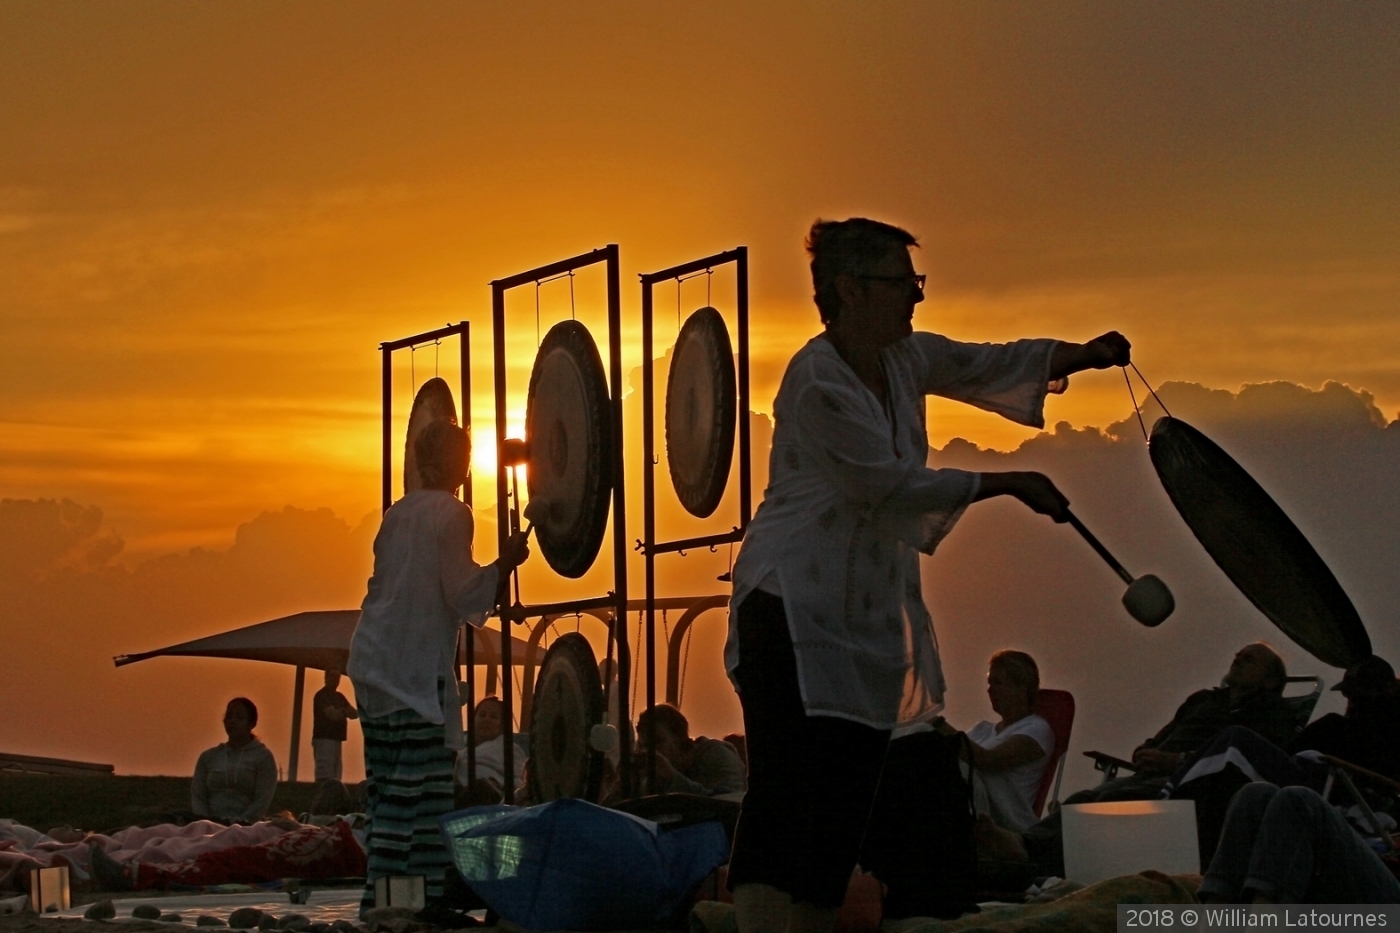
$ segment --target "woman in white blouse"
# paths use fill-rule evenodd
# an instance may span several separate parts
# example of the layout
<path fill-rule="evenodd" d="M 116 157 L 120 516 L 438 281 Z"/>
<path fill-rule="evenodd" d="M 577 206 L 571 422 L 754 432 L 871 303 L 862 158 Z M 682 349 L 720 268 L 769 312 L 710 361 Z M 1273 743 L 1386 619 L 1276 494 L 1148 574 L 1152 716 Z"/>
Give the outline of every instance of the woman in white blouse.
<path fill-rule="evenodd" d="M 1033 712 L 1040 687 L 1038 666 L 1031 656 L 1021 651 L 1003 650 L 993 655 L 989 664 L 987 693 L 993 710 L 1000 718 L 997 722 L 981 721 L 968 730 L 974 777 L 974 795 L 979 819 L 991 819 L 996 825 L 1020 833 L 1035 822 L 1034 800 L 1055 742 L 1053 732 L 1047 720 Z M 934 727 L 945 734 L 956 734 L 956 730 L 940 718 Z"/>
<path fill-rule="evenodd" d="M 740 933 L 818 933 L 831 929 L 857 855 L 892 728 L 932 718 L 942 706 L 944 686 L 933 629 L 920 590 L 918 552 L 930 554 L 970 503 L 1009 494 L 1041 514 L 1063 521 L 1068 500 L 1039 473 L 982 473 L 928 469 L 924 397 L 933 393 L 994 411 L 1018 423 L 1042 427 L 1044 396 L 1076 371 L 1127 364 L 1130 344 L 1115 332 L 1083 344 L 1029 339 L 1001 345 L 961 343 L 912 329 L 913 308 L 923 299 L 924 276 L 915 273 L 909 252 L 916 238 L 895 226 L 858 218 L 814 224 L 808 239 L 815 298 L 826 332 L 809 341 L 790 362 L 775 401 L 770 480 L 735 563 L 726 666 L 743 706 L 749 753 L 749 788 L 738 825 L 730 871 Z"/>

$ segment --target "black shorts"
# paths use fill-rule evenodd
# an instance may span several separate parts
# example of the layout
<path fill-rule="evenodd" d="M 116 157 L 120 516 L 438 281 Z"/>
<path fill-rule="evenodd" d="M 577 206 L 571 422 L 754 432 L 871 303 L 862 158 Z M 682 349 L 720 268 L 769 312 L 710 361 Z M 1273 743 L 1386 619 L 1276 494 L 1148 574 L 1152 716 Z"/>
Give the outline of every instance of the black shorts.
<path fill-rule="evenodd" d="M 750 883 L 768 884 L 820 909 L 841 906 L 861 845 L 878 788 L 890 732 L 836 717 L 807 715 L 801 699 L 795 655 L 781 598 L 756 590 L 738 608 L 739 665 L 735 672 L 744 719 L 748 749 L 748 786 L 737 827 L 728 879 L 731 888 Z"/>

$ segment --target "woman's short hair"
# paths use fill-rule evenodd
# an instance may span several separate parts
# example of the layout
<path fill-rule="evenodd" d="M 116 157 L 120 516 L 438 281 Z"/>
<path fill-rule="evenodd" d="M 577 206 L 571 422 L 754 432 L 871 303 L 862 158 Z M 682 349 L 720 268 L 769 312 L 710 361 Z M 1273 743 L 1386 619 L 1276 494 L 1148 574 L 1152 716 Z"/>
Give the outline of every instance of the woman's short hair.
<path fill-rule="evenodd" d="M 450 480 L 465 473 L 470 453 L 470 444 L 465 430 L 445 419 L 438 419 L 429 423 L 415 440 L 414 451 L 418 473 L 423 487 L 441 489 Z"/>
<path fill-rule="evenodd" d="M 1008 649 L 996 652 L 990 659 L 989 670 L 999 668 L 1005 671 L 1011 681 L 1023 690 L 1028 701 L 1034 705 L 1040 689 L 1040 677 L 1037 663 L 1028 653 Z"/>
<path fill-rule="evenodd" d="M 901 228 L 881 222 L 859 217 L 840 221 L 816 220 L 811 228 L 805 244 L 811 259 L 810 266 L 814 290 L 814 299 L 824 324 L 835 322 L 840 310 L 841 300 L 835 286 L 837 277 L 844 274 L 856 275 L 863 273 L 893 250 L 918 246 L 917 237 Z"/>
<path fill-rule="evenodd" d="M 250 728 L 255 727 L 258 721 L 258 711 L 256 706 L 249 698 L 239 696 L 232 699 L 227 704 L 226 709 L 236 704 L 240 705 L 245 709 Z"/>

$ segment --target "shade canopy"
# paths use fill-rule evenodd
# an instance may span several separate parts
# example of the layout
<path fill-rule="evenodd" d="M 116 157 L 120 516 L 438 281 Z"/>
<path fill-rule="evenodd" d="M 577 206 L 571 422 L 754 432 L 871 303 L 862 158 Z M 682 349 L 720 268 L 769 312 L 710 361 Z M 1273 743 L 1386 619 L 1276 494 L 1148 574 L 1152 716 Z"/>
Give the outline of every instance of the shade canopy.
<path fill-rule="evenodd" d="M 360 614 L 359 609 L 325 611 L 307 611 L 147 652 L 116 656 L 113 661 L 117 667 L 154 657 L 169 656 L 225 658 L 271 662 L 323 670 L 333 667 L 343 671 L 348 661 L 350 643 Z M 475 638 L 477 663 L 496 663 L 500 648 L 500 632 L 469 627 Z M 512 637 L 512 665 L 522 665 L 530 658 L 536 665 L 542 661 L 544 653 L 537 647 L 532 650 L 524 640 Z"/>
<path fill-rule="evenodd" d="M 1268 494 L 1231 456 L 1199 431 L 1180 419 L 1164 416 L 1153 426 L 1149 447 L 1151 459 L 1161 481 L 1175 507 L 1210 556 L 1241 592 L 1295 643 L 1326 664 L 1345 669 L 1370 656 L 1372 648 L 1365 626 L 1343 588 L 1307 539 Z"/>

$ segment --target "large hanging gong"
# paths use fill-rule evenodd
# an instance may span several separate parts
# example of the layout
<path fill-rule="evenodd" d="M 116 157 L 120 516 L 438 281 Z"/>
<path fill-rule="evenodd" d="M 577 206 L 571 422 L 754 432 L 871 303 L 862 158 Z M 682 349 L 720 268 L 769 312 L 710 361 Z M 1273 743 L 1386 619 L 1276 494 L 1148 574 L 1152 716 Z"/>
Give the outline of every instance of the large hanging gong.
<path fill-rule="evenodd" d="M 670 365 L 665 406 L 665 437 L 670 476 L 679 499 L 688 512 L 702 518 L 710 516 L 718 506 L 726 486 L 733 452 L 736 422 L 736 383 L 732 349 L 725 323 L 716 308 L 704 307 L 691 314 L 680 331 Z"/>
<path fill-rule="evenodd" d="M 417 392 L 410 414 L 405 443 L 403 477 L 405 495 L 423 487 L 416 463 L 415 442 L 427 425 L 436 419 L 446 419 L 454 425 L 458 423 L 452 392 L 446 381 L 439 377 L 434 377 L 423 384 Z"/>
<path fill-rule="evenodd" d="M 606 379 L 597 347 L 587 329 L 576 321 L 563 321 L 550 329 L 540 346 L 530 378 L 526 420 L 528 445 L 528 490 L 532 502 L 542 500 L 549 505 L 533 520 L 541 552 L 552 569 L 568 578 L 580 578 L 596 559 L 605 531 L 613 480 L 613 431 Z"/>
<path fill-rule="evenodd" d="M 1371 642 L 1360 617 L 1343 589 L 1311 544 L 1261 486 L 1221 448 L 1187 422 L 1165 416 L 1154 424 L 1149 445 L 1152 462 L 1171 500 L 1193 533 L 1225 574 L 1264 615 L 1313 656 L 1334 667 L 1347 668 L 1371 655 Z"/>
<path fill-rule="evenodd" d="M 534 799 L 543 802 L 565 797 L 595 800 L 598 795 L 602 772 L 602 754 L 592 748 L 589 741 L 592 727 L 604 721 L 604 697 L 595 656 L 586 638 L 578 633 L 569 633 L 558 638 L 549 648 L 542 663 L 535 689 L 530 718 L 531 753 L 529 778 Z"/>

